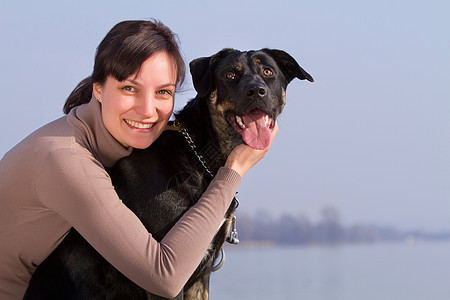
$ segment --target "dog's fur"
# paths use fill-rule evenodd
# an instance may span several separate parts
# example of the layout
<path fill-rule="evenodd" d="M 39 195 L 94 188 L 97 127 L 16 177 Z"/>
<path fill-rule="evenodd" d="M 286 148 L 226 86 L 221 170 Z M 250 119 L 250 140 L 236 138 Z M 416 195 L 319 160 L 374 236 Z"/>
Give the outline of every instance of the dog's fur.
<path fill-rule="evenodd" d="M 236 128 L 236 116 L 243 116 L 256 109 L 262 111 L 270 117 L 270 130 L 285 104 L 285 91 L 288 84 L 294 78 L 313 80 L 288 53 L 280 50 L 262 49 L 258 51 L 243 52 L 232 49 L 225 49 L 212 56 L 196 59 L 190 63 L 190 69 L 198 95 L 176 114 L 176 119 L 189 133 L 213 173 L 222 165 L 233 148 L 244 141 Z M 130 156 L 118 162 L 116 166 L 108 171 L 120 198 L 138 217 L 159 242 L 181 216 L 199 199 L 208 186 L 211 179 L 180 132 L 167 130 L 148 149 L 142 150 L 135 149 Z M 38 267 L 33 275 L 24 299 L 161 299 L 160 297 L 147 293 L 125 277 L 97 253 L 73 228 L 64 240 L 48 258 Z M 203 260 L 176 299 L 208 299 L 209 279 L 213 264 L 229 232 L 230 220 L 233 214 L 234 202 L 229 209 L 224 222 L 212 242 Z"/>

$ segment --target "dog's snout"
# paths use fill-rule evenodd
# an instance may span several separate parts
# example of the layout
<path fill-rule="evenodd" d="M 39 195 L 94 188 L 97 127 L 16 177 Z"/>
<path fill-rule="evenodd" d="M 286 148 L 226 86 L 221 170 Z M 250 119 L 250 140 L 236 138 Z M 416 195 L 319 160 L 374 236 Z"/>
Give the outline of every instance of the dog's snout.
<path fill-rule="evenodd" d="M 245 90 L 245 92 L 246 96 L 251 97 L 263 97 L 267 94 L 267 90 L 265 85 L 261 83 L 251 83 L 249 84 L 248 84 Z"/>

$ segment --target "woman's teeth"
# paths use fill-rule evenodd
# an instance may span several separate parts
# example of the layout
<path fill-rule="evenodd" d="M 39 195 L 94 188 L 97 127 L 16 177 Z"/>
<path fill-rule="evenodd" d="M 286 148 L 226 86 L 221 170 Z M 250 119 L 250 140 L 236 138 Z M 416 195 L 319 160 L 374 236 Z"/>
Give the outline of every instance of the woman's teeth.
<path fill-rule="evenodd" d="M 125 119 L 125 122 L 131 126 L 140 129 L 149 129 L 153 127 L 154 123 L 146 123 L 146 124 Z"/>

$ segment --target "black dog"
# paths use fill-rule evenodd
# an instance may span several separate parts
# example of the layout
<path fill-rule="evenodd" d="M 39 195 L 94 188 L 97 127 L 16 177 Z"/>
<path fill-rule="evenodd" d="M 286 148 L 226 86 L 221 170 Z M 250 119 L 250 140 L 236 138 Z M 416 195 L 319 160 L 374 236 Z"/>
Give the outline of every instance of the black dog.
<path fill-rule="evenodd" d="M 190 62 L 190 69 L 197 94 L 176 116 L 176 130 L 167 130 L 146 150 L 133 150 L 132 155 L 118 162 L 116 166 L 108 171 L 121 199 L 140 219 L 157 240 L 161 240 L 173 225 L 202 195 L 218 168 L 223 165 L 228 155 L 235 146 L 244 142 L 253 148 L 262 149 L 267 147 L 275 121 L 285 105 L 285 91 L 288 84 L 294 78 L 313 80 L 288 53 L 280 50 L 263 49 L 258 51 L 241 52 L 233 49 L 225 49 L 210 57 L 200 58 Z M 125 277 L 97 253 L 73 228 L 55 251 L 35 270 L 24 299 L 162 299 L 146 292 Z M 176 299 L 208 299 L 209 278 L 213 265 L 228 234 L 232 215 L 236 204 L 232 203 L 226 216 L 226 220 L 217 233 L 203 260 Z"/>

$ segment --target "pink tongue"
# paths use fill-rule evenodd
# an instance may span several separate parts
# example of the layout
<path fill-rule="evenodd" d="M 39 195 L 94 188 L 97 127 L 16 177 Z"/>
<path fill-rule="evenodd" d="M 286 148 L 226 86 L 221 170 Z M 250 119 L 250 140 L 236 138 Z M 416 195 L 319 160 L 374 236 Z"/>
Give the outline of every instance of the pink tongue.
<path fill-rule="evenodd" d="M 269 145 L 271 137 L 271 131 L 269 127 L 265 123 L 265 113 L 261 110 L 255 109 L 248 114 L 242 117 L 243 122 L 246 128 L 243 130 L 242 135 L 244 142 L 249 146 L 255 149 L 266 149 Z"/>

